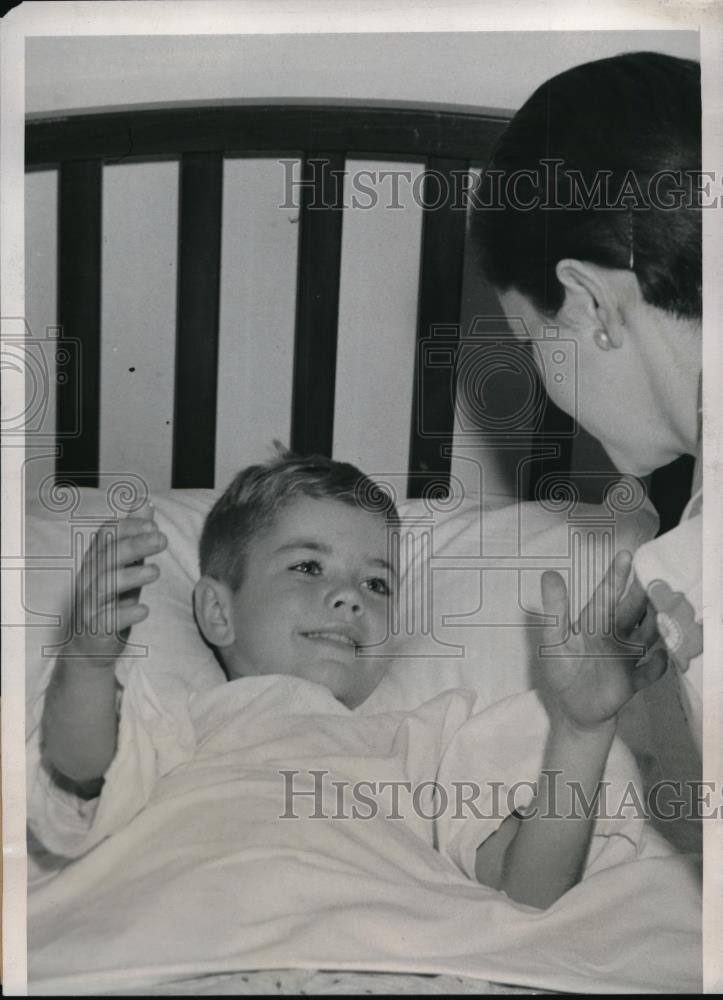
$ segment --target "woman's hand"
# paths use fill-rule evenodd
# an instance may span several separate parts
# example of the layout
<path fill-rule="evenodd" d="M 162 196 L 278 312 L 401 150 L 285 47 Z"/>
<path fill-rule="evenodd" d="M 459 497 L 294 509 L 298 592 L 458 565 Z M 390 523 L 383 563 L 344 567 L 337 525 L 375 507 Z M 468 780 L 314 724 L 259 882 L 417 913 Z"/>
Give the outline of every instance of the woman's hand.
<path fill-rule="evenodd" d="M 540 656 L 543 686 L 552 720 L 566 722 L 578 731 L 588 731 L 615 724 L 617 713 L 635 692 L 659 679 L 665 671 L 667 659 L 665 652 L 660 648 L 645 659 L 645 655 L 657 638 L 654 614 L 648 611 L 646 595 L 636 578 L 626 596 L 622 597 L 632 561 L 631 553 L 624 551 L 616 556 L 599 586 L 575 623 L 571 625 L 567 587 L 561 575 L 553 571 L 544 572 L 542 579 L 542 599 L 545 613 L 557 617 L 557 622 L 545 629 L 545 645 Z"/>

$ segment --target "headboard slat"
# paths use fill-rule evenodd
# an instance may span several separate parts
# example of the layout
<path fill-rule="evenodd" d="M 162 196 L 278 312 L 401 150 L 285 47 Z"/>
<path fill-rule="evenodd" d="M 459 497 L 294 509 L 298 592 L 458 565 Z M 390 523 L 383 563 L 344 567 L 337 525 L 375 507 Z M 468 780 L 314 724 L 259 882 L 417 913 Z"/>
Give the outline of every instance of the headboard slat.
<path fill-rule="evenodd" d="M 288 104 L 264 104 L 206 107 L 172 107 L 83 114 L 28 120 L 26 132 L 26 164 L 35 167 L 67 160 L 91 158 L 116 158 L 177 155 L 179 151 L 214 151 L 221 149 L 243 153 L 257 153 L 271 150 L 304 151 L 307 156 L 319 157 L 327 153 L 372 152 L 379 154 L 399 154 L 407 157 L 446 156 L 474 160 L 503 132 L 506 116 L 442 108 L 391 106 Z"/>
<path fill-rule="evenodd" d="M 59 175 L 58 250 L 58 320 L 61 330 L 58 342 L 58 370 L 63 369 L 57 383 L 57 434 L 62 443 L 56 462 L 56 476 L 58 480 L 85 486 L 98 486 L 100 409 L 100 329 L 102 166 L 98 159 L 61 164 Z"/>
<path fill-rule="evenodd" d="M 432 367 L 419 356 L 435 326 L 445 326 L 452 340 L 458 339 L 466 223 L 462 176 L 471 162 L 484 165 L 505 124 L 505 114 L 433 106 L 267 102 L 135 108 L 30 119 L 26 126 L 26 162 L 29 170 L 57 164 L 69 179 L 94 158 L 97 211 L 87 199 L 89 185 L 83 181 L 75 202 L 99 221 L 101 164 L 136 163 L 149 158 L 181 160 L 172 487 L 208 487 L 214 484 L 217 390 L 218 344 L 223 157 L 303 158 L 300 200 L 293 383 L 290 404 L 290 444 L 298 452 L 332 453 L 344 200 L 343 171 L 348 155 L 403 163 L 428 162 L 425 203 L 433 202 L 440 179 L 445 189 L 439 204 L 424 210 L 417 326 L 416 337 L 419 350 L 415 363 L 412 426 L 409 441 L 411 496 L 420 494 L 431 481 L 443 487 L 448 480 L 454 428 L 454 363 Z M 90 374 L 82 380 L 86 418 L 80 443 L 64 445 L 62 469 L 98 472 L 98 362 L 98 259 L 94 265 L 82 265 L 85 281 L 65 282 L 68 291 L 62 319 L 70 334 L 95 339 L 85 352 Z M 66 211 L 63 229 L 71 234 L 78 207 Z M 60 252 L 67 272 L 73 269 L 73 250 Z M 58 422 L 61 434 L 71 418 L 67 415 Z M 71 393 L 58 405 L 68 407 Z"/>
<path fill-rule="evenodd" d="M 291 446 L 294 452 L 332 454 L 335 389 L 343 201 L 342 175 L 345 159 L 343 155 L 328 153 L 304 159 L 302 166 L 297 291 L 297 313 L 293 385 Z"/>
<path fill-rule="evenodd" d="M 180 180 L 178 289 L 172 486 L 182 488 L 214 487 L 217 385 L 223 162 L 222 153 L 185 153 L 181 160 Z"/>
<path fill-rule="evenodd" d="M 456 346 L 459 338 L 466 227 L 466 210 L 450 195 L 458 178 L 469 169 L 469 162 L 452 159 L 429 158 L 425 180 L 420 288 L 411 429 L 408 496 L 421 497 L 426 486 L 433 482 L 448 482 L 451 460 L 451 448 L 454 423 Z M 437 350 L 429 340 L 439 341 L 439 352 L 450 354 L 448 362 L 441 356 L 435 361 Z"/>

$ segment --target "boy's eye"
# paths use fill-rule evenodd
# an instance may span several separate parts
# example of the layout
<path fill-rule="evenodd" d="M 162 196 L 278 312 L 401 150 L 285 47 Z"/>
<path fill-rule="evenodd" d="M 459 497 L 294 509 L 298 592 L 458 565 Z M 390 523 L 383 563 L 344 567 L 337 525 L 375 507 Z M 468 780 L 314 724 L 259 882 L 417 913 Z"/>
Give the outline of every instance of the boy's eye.
<path fill-rule="evenodd" d="M 372 578 L 364 582 L 366 587 L 366 588 L 377 594 L 388 596 L 391 594 L 391 588 L 388 582 L 383 578 Z"/>
<path fill-rule="evenodd" d="M 298 572 L 304 575 L 315 576 L 319 575 L 322 570 L 320 563 L 316 560 L 304 560 L 290 567 L 291 570 Z"/>

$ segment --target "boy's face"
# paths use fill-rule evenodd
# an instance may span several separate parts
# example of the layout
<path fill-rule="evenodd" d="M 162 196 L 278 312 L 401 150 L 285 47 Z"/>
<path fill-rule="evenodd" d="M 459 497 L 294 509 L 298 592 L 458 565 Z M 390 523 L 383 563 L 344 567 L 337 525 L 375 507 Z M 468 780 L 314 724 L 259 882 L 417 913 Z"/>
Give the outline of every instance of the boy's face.
<path fill-rule="evenodd" d="M 324 685 L 343 703 L 352 709 L 365 700 L 381 680 L 387 660 L 357 654 L 360 648 L 381 643 L 386 636 L 391 597 L 398 587 L 395 569 L 390 563 L 385 518 L 333 500 L 300 497 L 282 508 L 272 524 L 251 541 L 247 549 L 243 584 L 232 598 L 231 616 L 234 638 L 232 646 L 222 650 L 230 677 L 279 673 L 301 677 Z"/>

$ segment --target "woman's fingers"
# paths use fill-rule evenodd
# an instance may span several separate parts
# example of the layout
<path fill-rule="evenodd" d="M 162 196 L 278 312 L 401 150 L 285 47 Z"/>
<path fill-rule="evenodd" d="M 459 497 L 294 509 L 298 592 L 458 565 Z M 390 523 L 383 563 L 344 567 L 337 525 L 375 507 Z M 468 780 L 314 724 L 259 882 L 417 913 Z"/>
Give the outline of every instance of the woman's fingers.
<path fill-rule="evenodd" d="M 657 626 L 657 617 L 654 611 L 648 603 L 643 619 L 631 634 L 631 639 L 644 645 L 647 650 L 654 645 L 659 638 L 659 634 Z"/>
<path fill-rule="evenodd" d="M 650 656 L 639 663 L 633 670 L 631 674 L 631 680 L 634 688 L 637 691 L 648 686 L 661 678 L 665 672 L 667 667 L 667 652 L 662 648 L 657 648 Z"/>

